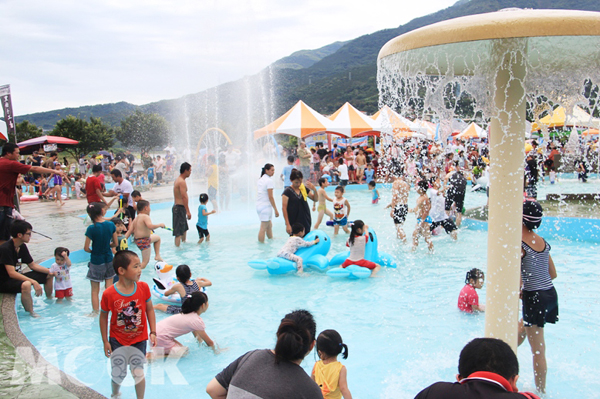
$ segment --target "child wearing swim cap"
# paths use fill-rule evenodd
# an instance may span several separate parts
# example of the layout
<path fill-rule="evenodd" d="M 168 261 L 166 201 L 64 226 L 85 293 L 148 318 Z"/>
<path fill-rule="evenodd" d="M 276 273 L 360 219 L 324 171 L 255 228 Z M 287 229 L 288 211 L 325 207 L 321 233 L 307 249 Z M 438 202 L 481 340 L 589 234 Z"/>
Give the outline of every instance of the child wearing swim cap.
<path fill-rule="evenodd" d="M 343 343 L 342 338 L 336 330 L 326 330 L 319 334 L 316 344 L 317 350 L 320 360 L 314 365 L 311 377 L 319 386 L 325 399 L 351 399 L 352 396 L 348 388 L 346 367 L 337 360 L 338 355 L 342 355 L 343 359 L 347 359 L 348 355 L 348 349 L 347 345 Z"/>
<path fill-rule="evenodd" d="M 479 304 L 479 297 L 475 289 L 481 289 L 483 286 L 485 277 L 484 272 L 476 268 L 474 268 L 466 273 L 465 284 L 459 295 L 458 302 L 458 308 L 462 311 L 467 313 L 484 312 L 486 307 L 482 304 Z"/>

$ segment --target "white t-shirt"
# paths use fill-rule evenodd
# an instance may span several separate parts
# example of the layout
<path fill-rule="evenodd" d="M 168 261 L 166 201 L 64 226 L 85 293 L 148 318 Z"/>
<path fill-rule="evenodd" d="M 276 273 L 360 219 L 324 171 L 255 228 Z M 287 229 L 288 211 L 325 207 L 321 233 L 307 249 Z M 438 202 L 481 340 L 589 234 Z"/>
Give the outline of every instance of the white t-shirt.
<path fill-rule="evenodd" d="M 121 194 L 125 194 L 125 193 L 129 194 L 127 205 L 133 207 L 134 203 L 133 198 L 132 200 L 131 193 L 133 192 L 133 188 L 131 183 L 127 180 L 125 179 L 124 178 L 120 184 L 115 184 L 113 191 L 115 191 L 115 193 Z"/>
<path fill-rule="evenodd" d="M 445 211 L 445 199 L 443 195 L 438 195 L 438 191 L 432 188 L 428 189 L 428 194 L 431 204 L 431 209 L 429 215 L 434 222 L 442 221 L 448 218 L 448 217 Z"/>
<path fill-rule="evenodd" d="M 268 189 L 274 189 L 274 184 L 270 176 L 265 174 L 258 180 L 257 187 L 257 191 L 256 204 L 257 208 L 263 208 L 267 206 L 271 206 L 268 193 Z"/>
<path fill-rule="evenodd" d="M 72 283 L 70 277 L 69 268 L 66 264 L 60 265 L 56 264 L 58 263 L 53 263 L 49 270 L 52 273 L 56 273 L 56 277 L 54 279 L 54 290 L 63 290 L 67 289 L 72 288 Z"/>
<path fill-rule="evenodd" d="M 347 180 L 349 179 L 348 170 L 348 166 L 344 164 L 337 167 L 338 171 L 340 174 L 340 179 L 343 180 Z"/>

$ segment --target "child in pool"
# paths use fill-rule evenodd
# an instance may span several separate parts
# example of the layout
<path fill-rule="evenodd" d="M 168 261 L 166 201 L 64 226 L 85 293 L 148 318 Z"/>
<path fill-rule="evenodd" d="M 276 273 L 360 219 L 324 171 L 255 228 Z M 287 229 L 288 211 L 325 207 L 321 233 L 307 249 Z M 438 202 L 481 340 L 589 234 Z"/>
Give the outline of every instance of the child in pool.
<path fill-rule="evenodd" d="M 334 330 L 325 330 L 319 334 L 316 344 L 317 350 L 320 359 L 314 366 L 312 372 L 311 377 L 321 389 L 324 399 L 351 399 L 352 396 L 348 388 L 346 367 L 337 361 L 337 356 L 341 354 L 344 360 L 348 358 L 348 349 L 347 345 L 343 343 L 340 334 Z"/>
<path fill-rule="evenodd" d="M 210 241 L 210 234 L 208 230 L 208 216 L 217 212 L 214 208 L 212 211 L 208 212 L 206 206 L 208 202 L 209 198 L 206 193 L 202 193 L 199 197 L 200 204 L 198 210 L 198 220 L 196 226 L 199 235 L 199 239 L 198 244 L 200 244 L 206 239 L 207 242 Z"/>
<path fill-rule="evenodd" d="M 428 215 L 431 209 L 431 203 L 428 196 L 427 197 L 428 183 L 424 180 L 422 180 L 417 183 L 417 192 L 419 196 L 417 199 L 416 207 L 408 211 L 413 212 L 417 215 L 417 223 L 413 235 L 413 242 L 412 251 L 416 250 L 418 246 L 419 237 L 423 237 L 427 245 L 430 252 L 432 253 L 434 249 L 433 243 L 431 240 L 431 231 L 430 227 L 432 222 L 432 218 Z"/>
<path fill-rule="evenodd" d="M 113 217 L 110 221 L 115 225 L 117 235 L 118 243 L 118 247 L 112 249 L 113 255 L 116 254 L 117 250 L 128 250 L 128 243 L 126 234 L 127 230 L 123 220 L 117 217 Z"/>
<path fill-rule="evenodd" d="M 196 278 L 195 280 L 191 280 L 192 274 L 188 265 L 183 264 L 178 266 L 176 269 L 176 276 L 179 283 L 174 284 L 171 288 L 165 291 L 164 295 L 169 296 L 175 293 L 178 293 L 182 299 L 182 304 L 188 296 L 195 292 L 199 292 L 202 288 L 213 285 L 210 280 L 203 278 Z M 168 305 L 160 303 L 154 305 L 154 309 L 162 311 L 171 314 L 180 314 L 183 308 L 175 305 Z"/>
<path fill-rule="evenodd" d="M 156 327 L 156 348 L 146 356 L 150 360 L 164 356 L 175 357 L 181 357 L 187 355 L 189 349 L 176 340 L 176 338 L 191 332 L 201 345 L 203 341 L 216 353 L 220 353 L 216 345 L 207 334 L 205 330 L 205 324 L 200 315 L 208 310 L 209 305 L 207 295 L 202 292 L 194 292 L 189 294 L 183 303 L 181 313 L 169 317 L 160 321 Z"/>
<path fill-rule="evenodd" d="M 134 234 L 134 241 L 138 248 L 142 254 L 142 270 L 146 267 L 150 260 L 152 244 L 154 247 L 156 261 L 162 261 L 160 254 L 161 237 L 152 232 L 156 229 L 165 227 L 165 223 L 153 224 L 150 218 L 150 202 L 141 199 L 137 204 L 138 216 L 133 221 L 133 227 L 130 234 Z"/>
<path fill-rule="evenodd" d="M 292 236 L 288 240 L 284 246 L 279 252 L 276 256 L 282 258 L 287 259 L 296 263 L 298 272 L 302 274 L 303 268 L 303 263 L 302 258 L 294 254 L 298 249 L 302 247 L 308 247 L 316 244 L 319 242 L 319 238 L 317 238 L 313 241 L 306 241 L 301 238 L 305 236 L 305 230 L 302 224 L 298 223 L 294 223 L 292 226 Z"/>
<path fill-rule="evenodd" d="M 340 225 L 346 233 L 351 233 L 347 226 L 348 222 L 348 217 L 350 213 L 351 209 L 349 202 L 343 196 L 345 190 L 343 186 L 339 185 L 341 186 L 337 186 L 334 192 L 335 196 L 335 200 L 333 201 L 334 215 L 334 235 L 338 235 L 339 230 Z"/>
<path fill-rule="evenodd" d="M 91 286 L 92 313 L 88 316 L 96 316 L 99 312 L 99 303 L 100 283 L 104 281 L 106 290 L 112 285 L 115 272 L 113 265 L 113 254 L 111 248 L 118 246 L 118 240 L 115 226 L 112 222 L 104 220 L 107 209 L 106 203 L 92 203 L 87 206 L 87 213 L 93 224 L 87 227 L 85 235 L 84 251 L 91 253 L 88 268 L 88 272 L 86 278 L 90 280 Z"/>
<path fill-rule="evenodd" d="M 458 308 L 462 311 L 467 313 L 484 312 L 485 308 L 483 304 L 479 305 L 479 298 L 476 289 L 482 289 L 484 282 L 484 272 L 476 268 L 474 268 L 466 273 L 465 285 L 460 292 L 458 299 Z"/>
<path fill-rule="evenodd" d="M 330 217 L 331 221 L 333 218 L 333 213 L 327 209 L 326 201 L 334 202 L 326 193 L 325 188 L 329 186 L 329 180 L 324 177 L 321 177 L 318 182 L 320 187 L 317 192 L 318 198 L 318 218 L 314 227 L 315 231 L 319 226 L 322 221 L 323 217 L 325 214 Z M 313 211 L 316 209 L 313 205 Z"/>
<path fill-rule="evenodd" d="M 350 248 L 350 255 L 340 267 L 345 268 L 351 265 L 355 265 L 367 268 L 372 270 L 371 277 L 374 277 L 377 272 L 381 269 L 381 266 L 373 262 L 364 259 L 366 244 L 369 238 L 368 227 L 362 220 L 355 220 L 352 225 L 350 236 L 346 245 Z"/>
<path fill-rule="evenodd" d="M 368 183 L 369 191 L 370 189 L 373 193 L 372 198 L 372 204 L 377 204 L 380 198 L 378 190 L 376 188 L 376 182 L 373 180 Z"/>
<path fill-rule="evenodd" d="M 54 250 L 55 262 L 50 266 L 49 275 L 55 277 L 54 282 L 55 297 L 57 298 L 57 302 L 62 302 L 62 299 L 65 298 L 70 301 L 73 295 L 72 284 L 70 273 L 71 262 L 69 258 L 70 253 L 68 249 L 63 247 L 59 247 Z"/>
<path fill-rule="evenodd" d="M 374 174 L 375 172 L 371 163 L 368 163 L 366 167 L 368 167 L 367 168 L 364 173 L 365 175 L 365 181 L 368 185 L 369 184 L 372 182 L 374 182 Z"/>

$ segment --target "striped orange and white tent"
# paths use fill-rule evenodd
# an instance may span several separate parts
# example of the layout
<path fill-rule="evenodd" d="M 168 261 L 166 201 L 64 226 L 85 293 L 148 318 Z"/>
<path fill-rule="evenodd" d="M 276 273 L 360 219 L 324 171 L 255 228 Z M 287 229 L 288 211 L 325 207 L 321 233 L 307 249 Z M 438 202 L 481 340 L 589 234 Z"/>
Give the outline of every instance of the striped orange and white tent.
<path fill-rule="evenodd" d="M 387 131 L 395 135 L 399 135 L 402 137 L 413 137 L 414 133 L 418 126 L 416 125 L 408 119 L 401 116 L 386 105 L 370 118 L 375 119 L 375 126 L 377 131 Z"/>
<path fill-rule="evenodd" d="M 331 120 L 323 116 L 300 100 L 288 111 L 283 115 L 268 125 L 258 130 L 254 131 L 254 139 L 258 139 L 265 136 L 275 134 L 285 134 L 294 136 L 300 138 L 304 138 L 312 134 L 328 132 L 330 131 Z"/>
<path fill-rule="evenodd" d="M 456 136 L 458 138 L 482 138 L 487 137 L 487 132 L 482 128 L 478 125 L 473 122 L 466 127 L 463 131 Z"/>
<path fill-rule="evenodd" d="M 330 126 L 331 131 L 343 136 L 350 137 L 362 136 L 372 134 L 377 134 L 375 126 L 375 121 L 358 110 L 349 103 L 347 102 L 328 118 L 333 122 Z"/>

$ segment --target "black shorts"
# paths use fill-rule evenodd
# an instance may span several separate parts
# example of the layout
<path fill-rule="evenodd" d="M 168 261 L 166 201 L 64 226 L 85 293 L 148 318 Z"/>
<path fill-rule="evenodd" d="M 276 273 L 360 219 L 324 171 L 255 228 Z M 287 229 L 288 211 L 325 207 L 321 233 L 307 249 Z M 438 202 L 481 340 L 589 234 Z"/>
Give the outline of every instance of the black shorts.
<path fill-rule="evenodd" d="M 210 234 L 208 230 L 206 229 L 201 228 L 200 226 L 196 225 L 196 226 L 200 240 L 201 239 L 205 237 L 208 237 Z"/>
<path fill-rule="evenodd" d="M 439 226 L 442 226 L 447 234 L 451 233 L 452 231 L 457 230 L 457 226 L 455 224 L 452 220 L 448 218 L 440 221 L 432 222 L 430 227 L 430 231 L 432 231 Z"/>
<path fill-rule="evenodd" d="M 343 187 L 348 185 L 348 179 L 341 179 L 340 182 L 340 186 L 342 186 Z"/>
<path fill-rule="evenodd" d="M 395 224 L 402 224 L 405 222 L 408 212 L 408 205 L 396 205 L 393 210 L 393 219 Z"/>
<path fill-rule="evenodd" d="M 21 286 L 25 281 L 10 278 L 1 282 L 0 283 L 0 293 L 4 293 L 17 294 L 21 293 Z M 35 271 L 31 271 L 23 274 L 23 275 L 36 281 L 40 284 L 45 284 L 49 275 Z"/>
<path fill-rule="evenodd" d="M 175 205 L 172 207 L 172 211 L 173 219 L 172 217 L 173 225 L 173 236 L 177 237 L 178 236 L 183 236 L 185 232 L 189 229 L 187 221 L 187 216 L 185 207 L 182 205 Z"/>
<path fill-rule="evenodd" d="M 0 208 L 0 241 L 8 241 L 11 237 L 10 232 L 10 228 L 14 219 L 12 217 L 13 213 L 13 208 L 4 206 Z"/>
<path fill-rule="evenodd" d="M 451 210 L 452 204 L 455 203 L 457 212 L 463 213 L 464 202 L 465 196 L 465 191 L 458 191 L 450 189 L 447 194 L 445 202 L 445 210 L 447 211 Z"/>
<path fill-rule="evenodd" d="M 557 294 L 555 289 L 553 286 L 551 289 L 542 291 L 527 291 L 523 290 L 522 295 L 524 325 L 528 326 L 536 325 L 543 328 L 545 323 L 555 324 L 559 319 L 558 315 L 559 311 Z"/>
<path fill-rule="evenodd" d="M 161 173 L 157 172 L 156 175 L 156 179 L 157 181 L 161 181 L 162 179 L 162 177 L 163 173 Z"/>

